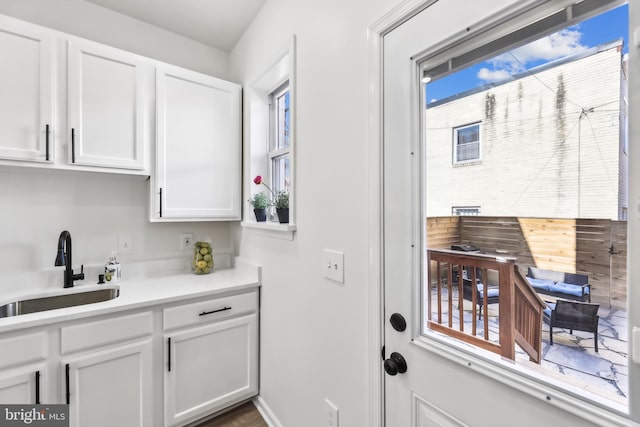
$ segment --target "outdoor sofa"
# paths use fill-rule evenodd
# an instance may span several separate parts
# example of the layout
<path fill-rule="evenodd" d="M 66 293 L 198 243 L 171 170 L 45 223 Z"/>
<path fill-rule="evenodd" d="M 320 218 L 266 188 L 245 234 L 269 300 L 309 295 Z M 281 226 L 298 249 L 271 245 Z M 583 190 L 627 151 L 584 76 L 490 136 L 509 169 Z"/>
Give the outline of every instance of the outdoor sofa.
<path fill-rule="evenodd" d="M 585 302 L 591 302 L 591 297 L 590 286 L 588 282 L 588 275 L 568 273 L 529 267 L 527 274 L 527 280 L 534 290 L 538 293 L 548 295 L 567 300 L 571 300 Z"/>

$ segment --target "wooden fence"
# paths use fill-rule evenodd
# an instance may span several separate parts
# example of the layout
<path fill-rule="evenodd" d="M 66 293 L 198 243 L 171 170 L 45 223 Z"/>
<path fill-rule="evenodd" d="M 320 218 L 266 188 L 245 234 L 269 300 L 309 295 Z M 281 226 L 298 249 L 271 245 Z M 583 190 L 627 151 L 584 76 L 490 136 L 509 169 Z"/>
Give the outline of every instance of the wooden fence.
<path fill-rule="evenodd" d="M 500 217 L 457 216 L 427 218 L 427 235 L 429 248 L 450 248 L 451 244 L 462 243 L 472 244 L 487 253 L 500 253 L 518 258 L 517 264 L 523 273 L 531 266 L 540 268 L 573 273 L 588 274 L 592 290 L 592 302 L 620 309 L 626 309 L 627 299 L 627 280 L 626 263 L 627 241 L 626 222 L 601 219 L 555 219 Z"/>

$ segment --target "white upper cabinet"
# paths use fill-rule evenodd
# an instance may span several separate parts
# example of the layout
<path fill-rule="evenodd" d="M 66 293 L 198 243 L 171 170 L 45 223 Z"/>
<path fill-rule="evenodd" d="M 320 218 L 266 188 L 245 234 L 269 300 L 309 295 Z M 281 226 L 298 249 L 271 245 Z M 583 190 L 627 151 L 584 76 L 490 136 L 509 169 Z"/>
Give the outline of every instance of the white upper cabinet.
<path fill-rule="evenodd" d="M 43 162 L 53 161 L 54 155 L 53 138 L 54 110 L 53 86 L 54 76 L 54 57 L 53 48 L 54 44 L 51 34 L 37 27 L 8 18 L 0 16 L 0 57 L 2 61 L 0 68 L 0 158 L 4 159 Z"/>
<path fill-rule="evenodd" d="M 145 61 L 140 56 L 91 42 L 71 40 L 68 44 L 68 162 L 75 165 L 107 167 L 141 170 L 145 168 L 144 157 L 145 125 Z"/>
<path fill-rule="evenodd" d="M 156 67 L 156 150 L 156 167 L 151 206 L 151 219 L 177 221 L 220 220 L 240 220 L 241 178 L 241 87 L 236 84 L 177 67 L 161 64 Z"/>

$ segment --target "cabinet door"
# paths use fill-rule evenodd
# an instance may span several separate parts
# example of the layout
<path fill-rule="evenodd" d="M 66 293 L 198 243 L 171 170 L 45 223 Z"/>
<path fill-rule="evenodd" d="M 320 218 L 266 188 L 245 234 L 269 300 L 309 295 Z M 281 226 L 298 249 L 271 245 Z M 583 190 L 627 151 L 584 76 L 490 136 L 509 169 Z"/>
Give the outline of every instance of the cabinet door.
<path fill-rule="evenodd" d="M 144 157 L 145 128 L 144 123 L 145 92 L 144 87 L 144 61 L 138 56 L 116 49 L 86 41 L 74 40 L 68 42 L 68 114 L 69 128 L 68 161 L 73 164 L 141 170 L 145 168 Z"/>
<path fill-rule="evenodd" d="M 63 385 L 66 401 L 69 405 L 70 426 L 80 427 L 89 426 L 93 427 L 140 426 L 151 427 L 153 422 L 152 377 L 152 344 L 151 339 L 63 360 Z"/>
<path fill-rule="evenodd" d="M 54 105 L 53 93 L 54 69 L 53 40 L 51 34 L 37 27 L 5 17 L 0 17 L 0 57 L 2 61 L 0 68 L 0 158 L 7 159 L 45 162 L 54 160 L 53 125 Z"/>
<path fill-rule="evenodd" d="M 10 369 L 0 372 L 0 402 L 3 404 L 31 404 L 50 403 L 43 400 L 41 394 L 41 381 L 44 371 L 44 365 L 21 367 Z"/>
<path fill-rule="evenodd" d="M 258 354 L 257 315 L 253 314 L 165 336 L 165 426 L 183 425 L 257 394 L 258 390 Z"/>
<path fill-rule="evenodd" d="M 152 212 L 152 217 L 177 220 L 240 219 L 241 177 L 241 86 L 180 68 L 163 65 L 156 68 L 157 120 L 157 151 L 156 186 L 157 202 Z"/>

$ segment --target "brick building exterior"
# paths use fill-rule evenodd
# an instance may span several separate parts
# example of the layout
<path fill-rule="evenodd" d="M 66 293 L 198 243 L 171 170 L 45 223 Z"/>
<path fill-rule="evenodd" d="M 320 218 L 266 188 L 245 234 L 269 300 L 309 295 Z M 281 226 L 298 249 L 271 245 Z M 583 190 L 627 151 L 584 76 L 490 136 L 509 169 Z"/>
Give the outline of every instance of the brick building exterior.
<path fill-rule="evenodd" d="M 626 77 L 621 41 L 595 47 L 573 56 L 532 69 L 505 81 L 482 87 L 429 104 L 426 111 L 427 216 L 446 216 L 454 214 L 479 214 L 485 216 L 518 216 L 525 217 L 626 219 L 627 198 Z"/>

